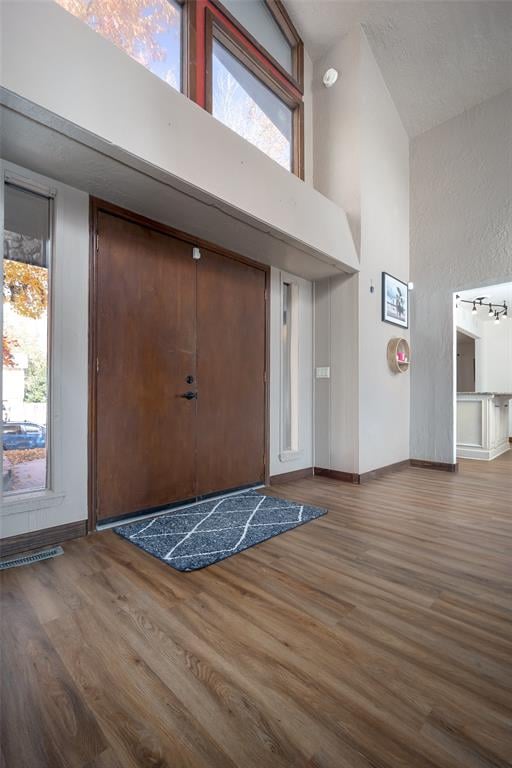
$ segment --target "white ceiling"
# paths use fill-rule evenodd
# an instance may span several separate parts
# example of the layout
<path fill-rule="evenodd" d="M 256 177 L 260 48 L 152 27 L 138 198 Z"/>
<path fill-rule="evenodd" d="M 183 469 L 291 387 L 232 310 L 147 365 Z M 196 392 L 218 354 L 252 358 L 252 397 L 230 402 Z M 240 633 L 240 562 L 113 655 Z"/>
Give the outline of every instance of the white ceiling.
<path fill-rule="evenodd" d="M 303 37 L 306 48 L 315 61 L 358 23 L 364 27 L 373 51 L 409 136 L 415 136 L 512 87 L 512 2 L 459 0 L 449 1 L 404 0 L 400 2 L 381 0 L 376 2 L 335 0 L 286 0 L 286 5 Z"/>

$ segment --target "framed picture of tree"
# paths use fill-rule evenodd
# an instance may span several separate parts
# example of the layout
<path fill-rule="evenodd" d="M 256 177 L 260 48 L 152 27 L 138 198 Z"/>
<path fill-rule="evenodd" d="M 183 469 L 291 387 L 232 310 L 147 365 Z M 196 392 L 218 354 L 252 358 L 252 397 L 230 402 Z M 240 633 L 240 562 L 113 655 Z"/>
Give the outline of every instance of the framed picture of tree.
<path fill-rule="evenodd" d="M 397 325 L 404 328 L 408 328 L 408 285 L 387 273 L 383 271 L 382 276 L 382 321 Z"/>

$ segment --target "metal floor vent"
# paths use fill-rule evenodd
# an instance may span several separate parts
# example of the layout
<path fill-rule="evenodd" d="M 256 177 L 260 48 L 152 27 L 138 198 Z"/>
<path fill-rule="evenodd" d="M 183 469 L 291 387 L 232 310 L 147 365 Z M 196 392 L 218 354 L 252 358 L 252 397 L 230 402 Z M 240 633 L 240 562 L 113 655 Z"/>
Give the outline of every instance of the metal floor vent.
<path fill-rule="evenodd" d="M 60 546 L 56 546 L 31 554 L 22 555 L 0 561 L 0 570 L 4 570 L 9 568 L 18 567 L 35 563 L 45 560 L 64 554 L 64 549 Z"/>

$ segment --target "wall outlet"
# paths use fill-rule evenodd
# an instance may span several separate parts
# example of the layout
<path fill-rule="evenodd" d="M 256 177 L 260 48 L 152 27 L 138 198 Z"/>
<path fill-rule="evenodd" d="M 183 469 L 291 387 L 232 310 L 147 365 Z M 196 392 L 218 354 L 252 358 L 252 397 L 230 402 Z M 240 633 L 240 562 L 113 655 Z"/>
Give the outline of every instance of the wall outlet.
<path fill-rule="evenodd" d="M 316 367 L 316 378 L 319 379 L 329 379 L 330 377 L 330 367 L 325 366 L 327 367 Z"/>

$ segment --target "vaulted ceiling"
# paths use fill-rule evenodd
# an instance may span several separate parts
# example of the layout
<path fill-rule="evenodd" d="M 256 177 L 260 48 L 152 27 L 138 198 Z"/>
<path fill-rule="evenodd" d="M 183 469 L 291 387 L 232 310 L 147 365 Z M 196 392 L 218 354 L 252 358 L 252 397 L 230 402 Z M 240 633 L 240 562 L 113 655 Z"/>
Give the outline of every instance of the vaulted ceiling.
<path fill-rule="evenodd" d="M 404 0 L 400 2 L 381 0 L 376 2 L 335 0 L 287 0 L 286 4 L 304 39 L 306 48 L 315 61 L 357 24 L 362 25 L 409 136 L 415 136 L 512 87 L 512 2 L 459 0 L 447 1 Z"/>

